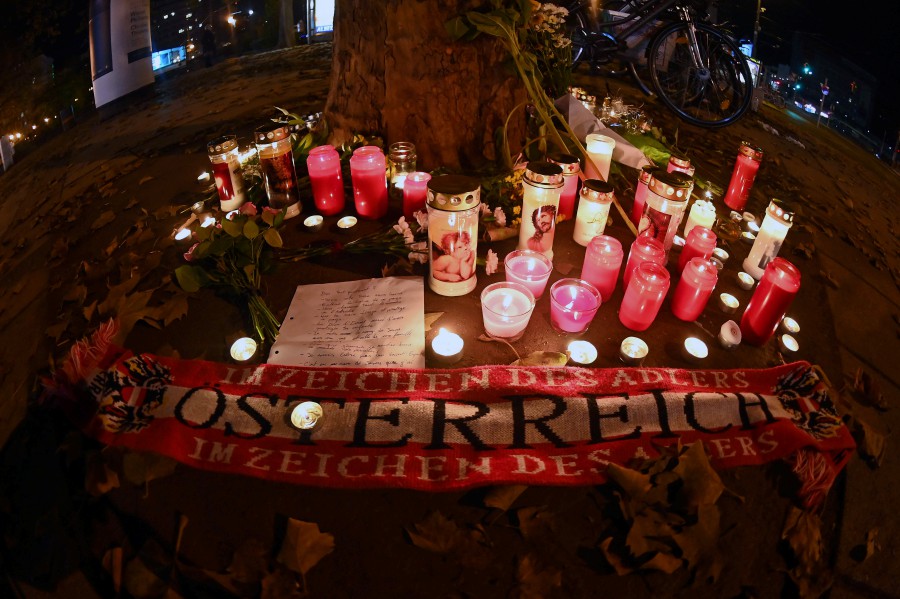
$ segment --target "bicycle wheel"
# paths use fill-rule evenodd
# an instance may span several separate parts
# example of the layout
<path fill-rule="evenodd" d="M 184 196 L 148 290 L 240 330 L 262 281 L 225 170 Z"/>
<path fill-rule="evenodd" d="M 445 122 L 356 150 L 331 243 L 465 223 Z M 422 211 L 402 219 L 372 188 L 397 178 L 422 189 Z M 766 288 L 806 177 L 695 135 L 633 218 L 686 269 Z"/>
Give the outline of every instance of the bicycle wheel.
<path fill-rule="evenodd" d="M 648 61 L 652 83 L 662 102 L 684 120 L 695 125 L 707 127 L 718 127 L 728 125 L 742 116 L 749 108 L 752 96 L 752 76 L 745 59 L 736 44 L 712 26 L 698 23 L 693 24 L 699 52 L 700 65 L 698 66 L 691 52 L 689 23 L 678 22 L 666 27 L 655 35 L 648 49 Z"/>

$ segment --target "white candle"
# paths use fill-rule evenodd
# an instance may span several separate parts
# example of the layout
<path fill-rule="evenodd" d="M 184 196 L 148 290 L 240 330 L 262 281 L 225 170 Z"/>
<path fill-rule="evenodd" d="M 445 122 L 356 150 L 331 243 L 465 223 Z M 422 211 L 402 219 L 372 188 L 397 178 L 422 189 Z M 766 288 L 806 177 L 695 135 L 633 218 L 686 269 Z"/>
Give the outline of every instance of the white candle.
<path fill-rule="evenodd" d="M 210 180 L 210 176 L 209 172 L 203 172 L 197 177 L 197 181 L 203 183 L 207 182 Z"/>
<path fill-rule="evenodd" d="M 739 301 L 733 295 L 726 293 L 721 293 L 719 296 L 719 306 L 722 311 L 727 314 L 735 313 L 739 306 Z"/>
<path fill-rule="evenodd" d="M 790 317 L 785 317 L 781 323 L 781 327 L 786 333 L 795 334 L 799 333 L 800 329 L 799 323 L 794 319 Z"/>
<path fill-rule="evenodd" d="M 257 344 L 255 340 L 249 337 L 244 337 L 236 340 L 232 345 L 230 349 L 230 354 L 233 359 L 237 361 L 246 361 L 253 357 L 257 349 Z"/>
<path fill-rule="evenodd" d="M 530 319 L 535 303 L 534 297 L 527 287 L 513 282 L 500 282 L 487 286 L 482 293 L 481 298 L 484 325 L 488 336 L 505 339 L 515 340 L 521 337 Z"/>
<path fill-rule="evenodd" d="M 449 331 L 442 327 L 432 341 L 431 346 L 436 359 L 442 363 L 451 364 L 459 360 L 462 354 L 464 344 L 462 338 L 458 335 Z"/>
<path fill-rule="evenodd" d="M 214 217 L 210 216 L 206 216 L 201 223 L 201 228 L 207 228 L 215 225 L 216 224 L 216 220 Z"/>
<path fill-rule="evenodd" d="M 730 211 L 730 216 L 731 220 L 736 221 L 742 221 L 743 219 L 742 215 L 740 212 L 734 211 Z"/>
<path fill-rule="evenodd" d="M 588 179 L 594 179 L 601 178 L 604 182 L 608 180 L 612 154 L 616 143 L 614 139 L 600 134 L 589 134 L 586 138 L 586 149 L 588 156 L 585 166 L 585 172 Z"/>
<path fill-rule="evenodd" d="M 696 226 L 701 226 L 712 229 L 715 222 L 716 212 L 714 205 L 708 201 L 698 199 L 693 203 L 686 222 L 683 233 L 685 238 L 687 238 L 692 228 Z"/>
<path fill-rule="evenodd" d="M 757 280 L 761 278 L 767 264 L 777 256 L 781 246 L 793 222 L 793 214 L 783 209 L 781 205 L 777 204 L 773 201 L 769 204 L 761 227 L 750 251 L 743 263 L 743 269 Z"/>
<path fill-rule="evenodd" d="M 742 271 L 738 273 L 737 277 L 738 281 L 738 285 L 745 290 L 749 290 L 753 288 L 756 282 L 754 278 L 747 273 Z"/>
<path fill-rule="evenodd" d="M 751 221 L 746 223 L 746 226 L 749 232 L 755 235 L 760 232 L 760 227 L 755 221 Z"/>
<path fill-rule="evenodd" d="M 701 340 L 695 337 L 688 337 L 684 342 L 684 348 L 689 358 L 696 360 L 701 360 L 706 358 L 709 352 L 706 344 Z"/>
<path fill-rule="evenodd" d="M 580 364 L 592 364 L 597 358 L 598 352 L 595 346 L 590 342 L 583 340 L 575 340 L 570 343 L 567 348 L 571 361 Z"/>
<path fill-rule="evenodd" d="M 717 271 L 721 271 L 724 267 L 724 265 L 722 261 L 715 257 L 711 257 L 710 260 L 713 264 L 716 267 Z"/>
<path fill-rule="evenodd" d="M 627 337 L 622 342 L 620 346 L 620 360 L 627 365 L 635 366 L 639 366 L 643 361 L 649 352 L 648 344 L 638 337 Z"/>
<path fill-rule="evenodd" d="M 789 334 L 784 334 L 779 337 L 779 347 L 782 353 L 786 353 L 790 354 L 796 352 L 799 348 L 799 344 L 793 336 Z"/>
<path fill-rule="evenodd" d="M 291 412 L 290 419 L 291 424 L 295 427 L 302 430 L 306 430 L 314 428 L 323 415 L 323 410 L 320 404 L 310 401 L 299 403 Z"/>
<path fill-rule="evenodd" d="M 743 212 L 741 216 L 742 219 L 746 222 L 755 222 L 756 219 L 754 214 L 753 214 L 749 212 Z"/>
<path fill-rule="evenodd" d="M 750 232 L 745 232 L 741 234 L 741 241 L 748 244 L 752 244 L 755 240 L 756 237 L 754 233 Z"/>
<path fill-rule="evenodd" d="M 304 226 L 313 231 L 317 231 L 321 229 L 324 219 L 321 215 L 314 215 L 307 217 L 304 221 Z"/>
<path fill-rule="evenodd" d="M 742 335 L 739 325 L 734 320 L 729 320 L 721 326 L 718 338 L 721 346 L 726 349 L 732 349 L 741 343 Z"/>
<path fill-rule="evenodd" d="M 345 216 L 338 220 L 337 225 L 340 229 L 349 229 L 353 227 L 357 224 L 357 218 L 352 216 Z"/>
<path fill-rule="evenodd" d="M 712 256 L 717 259 L 724 264 L 728 260 L 730 255 L 727 251 L 722 248 L 717 247 L 712 251 Z"/>
<path fill-rule="evenodd" d="M 591 180 L 582 185 L 573 234 L 573 239 L 582 246 L 587 246 L 594 237 L 604 233 L 614 196 L 614 188 L 606 182 Z"/>
<path fill-rule="evenodd" d="M 679 247 L 684 247 L 686 243 L 686 239 L 683 237 L 676 235 L 673 238 L 673 245 Z"/>
<path fill-rule="evenodd" d="M 190 229 L 184 228 L 177 231 L 174 237 L 175 242 L 177 247 L 185 249 L 191 245 L 192 237 L 192 233 Z"/>

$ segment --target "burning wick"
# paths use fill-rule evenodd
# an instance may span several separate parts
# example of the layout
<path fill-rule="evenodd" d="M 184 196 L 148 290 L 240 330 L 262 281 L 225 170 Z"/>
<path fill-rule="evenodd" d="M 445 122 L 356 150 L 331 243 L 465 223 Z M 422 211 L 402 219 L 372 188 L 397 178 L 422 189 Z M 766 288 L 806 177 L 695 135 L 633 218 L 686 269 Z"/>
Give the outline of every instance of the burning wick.
<path fill-rule="evenodd" d="M 572 361 L 579 364 L 590 364 L 596 360 L 598 355 L 598 352 L 595 346 L 589 342 L 584 340 L 575 340 L 570 343 L 567 348 Z"/>
<path fill-rule="evenodd" d="M 431 344 L 432 350 L 437 361 L 446 364 L 452 364 L 458 361 L 461 357 L 464 344 L 463 339 L 458 335 L 449 331 L 442 327 L 439 331 L 438 335 L 433 339 Z"/>

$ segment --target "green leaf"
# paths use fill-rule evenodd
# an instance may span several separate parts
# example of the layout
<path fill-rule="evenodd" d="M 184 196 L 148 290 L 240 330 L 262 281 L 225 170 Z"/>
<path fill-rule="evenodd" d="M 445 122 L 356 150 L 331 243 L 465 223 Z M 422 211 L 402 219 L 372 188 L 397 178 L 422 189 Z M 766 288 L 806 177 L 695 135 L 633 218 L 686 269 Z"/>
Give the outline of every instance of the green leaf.
<path fill-rule="evenodd" d="M 237 237 L 241 235 L 243 230 L 243 224 L 242 219 L 238 218 L 231 220 L 226 218 L 221 221 L 222 228 L 226 233 L 232 237 Z"/>
<path fill-rule="evenodd" d="M 286 211 L 282 210 L 277 214 L 276 213 L 275 218 L 272 226 L 276 228 L 280 227 L 282 224 L 285 218 L 285 212 Z"/>
<path fill-rule="evenodd" d="M 203 241 L 209 240 L 216 228 L 209 226 L 211 227 L 201 227 L 196 230 L 195 234 L 198 240 Z"/>
<path fill-rule="evenodd" d="M 201 288 L 205 273 L 202 268 L 191 265 L 182 265 L 175 270 L 176 278 L 180 287 L 187 292 L 192 293 L 197 291 Z"/>
<path fill-rule="evenodd" d="M 266 230 L 263 234 L 264 239 L 269 246 L 279 248 L 283 246 L 283 241 L 278 231 L 274 227 Z"/>
<path fill-rule="evenodd" d="M 194 250 L 193 255 L 195 259 L 200 260 L 205 258 L 209 255 L 211 246 L 213 241 L 207 240 L 199 243 L 196 249 Z"/>
<path fill-rule="evenodd" d="M 451 39 L 455 41 L 460 41 L 468 35 L 472 33 L 473 30 L 462 16 L 457 16 L 445 22 L 444 26 Z M 476 29 L 475 33 L 478 33 Z"/>
<path fill-rule="evenodd" d="M 219 256 L 223 255 L 234 246 L 233 240 L 228 237 L 221 237 L 211 242 L 208 248 L 208 254 Z"/>
<path fill-rule="evenodd" d="M 274 222 L 276 214 L 268 210 L 263 209 L 261 216 L 263 222 L 270 226 L 274 226 Z"/>
<path fill-rule="evenodd" d="M 252 282 L 254 279 L 256 268 L 254 264 L 248 264 L 242 267 L 248 280 Z"/>
<path fill-rule="evenodd" d="M 500 38 L 507 38 L 507 29 L 504 29 L 504 24 L 507 28 L 511 28 L 512 23 L 503 23 L 503 11 L 496 11 L 494 12 L 485 14 L 476 12 L 468 12 L 466 15 L 470 23 L 476 27 L 478 31 Z"/>
<path fill-rule="evenodd" d="M 260 231 L 259 227 L 254 220 L 248 220 L 243 227 L 243 235 L 248 239 L 255 239 L 259 235 Z"/>

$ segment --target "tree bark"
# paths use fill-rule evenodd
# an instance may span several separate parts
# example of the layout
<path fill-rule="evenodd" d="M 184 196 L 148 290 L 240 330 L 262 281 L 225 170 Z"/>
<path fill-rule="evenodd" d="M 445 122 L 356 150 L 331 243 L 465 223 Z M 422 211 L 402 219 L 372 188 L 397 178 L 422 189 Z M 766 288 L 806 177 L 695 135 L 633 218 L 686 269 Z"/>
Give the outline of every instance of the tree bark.
<path fill-rule="evenodd" d="M 294 47 L 296 38 L 294 17 L 292 0 L 280 0 L 279 5 L 279 17 L 278 40 L 277 47 L 282 48 Z"/>
<path fill-rule="evenodd" d="M 338 0 L 336 7 L 332 77 L 325 115 L 336 143 L 347 140 L 353 133 L 380 134 L 386 142 L 411 141 L 417 146 L 418 168 L 427 170 L 442 166 L 452 169 L 467 169 L 498 158 L 494 136 L 513 108 L 525 99 L 524 87 L 506 64 L 509 55 L 497 40 L 482 36 L 471 42 L 452 42 L 444 27 L 447 20 L 484 3 L 476 0 L 435 1 L 431 0 Z M 525 120 L 519 113 L 511 119 L 509 139 L 514 151 L 521 145 Z"/>

